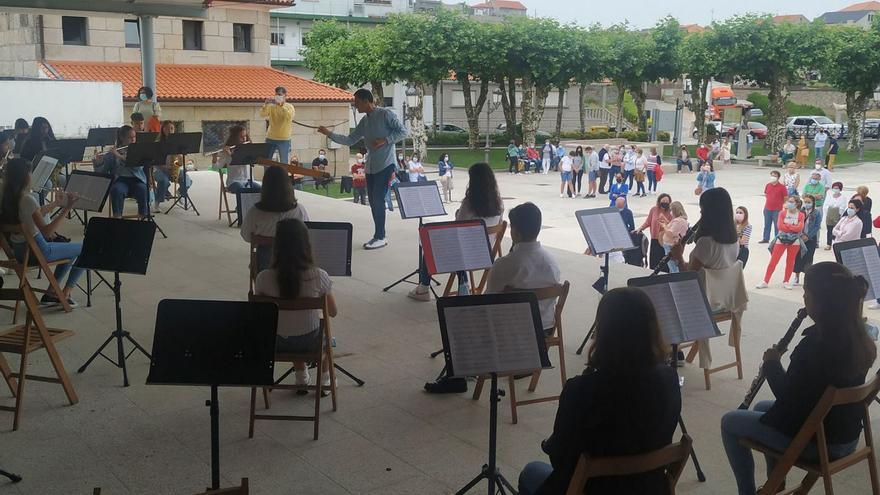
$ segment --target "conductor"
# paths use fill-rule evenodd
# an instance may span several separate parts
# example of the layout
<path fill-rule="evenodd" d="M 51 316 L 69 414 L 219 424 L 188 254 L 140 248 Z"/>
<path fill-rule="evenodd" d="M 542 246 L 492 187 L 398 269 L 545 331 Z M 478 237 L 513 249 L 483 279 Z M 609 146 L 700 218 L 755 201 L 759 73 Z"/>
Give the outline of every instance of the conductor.
<path fill-rule="evenodd" d="M 322 125 L 317 130 L 336 143 L 351 146 L 363 139 L 368 151 L 366 159 L 366 173 L 367 189 L 375 230 L 372 239 L 363 245 L 365 249 L 370 250 L 381 248 L 387 245 L 385 233 L 385 206 L 384 199 L 388 191 L 391 176 L 395 170 L 396 142 L 405 137 L 407 132 L 397 116 L 391 109 L 375 106 L 373 94 L 369 90 L 359 89 L 354 94 L 354 107 L 360 113 L 366 114 L 348 136 L 335 133 Z"/>

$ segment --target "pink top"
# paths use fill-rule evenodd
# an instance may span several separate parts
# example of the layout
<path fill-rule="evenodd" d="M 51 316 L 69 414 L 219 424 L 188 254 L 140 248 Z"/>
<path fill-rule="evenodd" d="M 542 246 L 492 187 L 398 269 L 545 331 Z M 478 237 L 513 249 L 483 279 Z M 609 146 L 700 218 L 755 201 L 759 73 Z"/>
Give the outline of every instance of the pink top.
<path fill-rule="evenodd" d="M 861 234 L 863 223 L 859 217 L 855 215 L 851 216 L 843 216 L 833 229 L 832 233 L 834 236 L 834 243 L 849 241 L 859 239 Z"/>
<path fill-rule="evenodd" d="M 685 235 L 688 229 L 688 222 L 686 218 L 682 217 L 678 217 L 671 220 L 662 231 L 661 240 L 661 244 L 666 245 L 674 245 Z"/>
<path fill-rule="evenodd" d="M 661 228 L 660 220 L 662 219 L 667 223 L 672 220 L 672 213 L 668 210 L 664 210 L 655 205 L 649 212 L 649 214 L 645 221 L 639 228 L 639 229 L 643 230 L 650 227 L 650 234 L 652 239 L 660 240 Z"/>
<path fill-rule="evenodd" d="M 788 215 L 787 210 L 784 210 L 780 212 L 778 219 L 778 226 L 780 231 L 799 234 L 803 231 L 805 223 L 805 214 L 799 210 L 796 214 Z M 786 220 L 788 216 L 788 222 Z"/>

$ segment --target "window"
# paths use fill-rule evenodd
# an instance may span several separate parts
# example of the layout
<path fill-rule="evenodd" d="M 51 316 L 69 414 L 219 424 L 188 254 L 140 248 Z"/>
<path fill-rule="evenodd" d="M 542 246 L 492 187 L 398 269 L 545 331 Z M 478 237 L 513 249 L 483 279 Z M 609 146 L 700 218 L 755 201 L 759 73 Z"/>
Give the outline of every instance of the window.
<path fill-rule="evenodd" d="M 202 37 L 203 29 L 202 30 L 203 24 L 201 21 L 193 21 L 183 20 L 183 49 L 188 50 L 203 50 L 203 41 Z"/>
<path fill-rule="evenodd" d="M 248 129 L 248 121 L 202 121 L 203 145 L 203 150 L 213 150 L 218 149 L 223 146 L 228 136 L 228 130 L 231 126 L 238 125 L 242 126 Z"/>
<path fill-rule="evenodd" d="M 87 45 L 86 17 L 62 16 L 62 24 L 63 44 L 68 45 Z"/>
<path fill-rule="evenodd" d="M 282 30 L 278 32 L 272 32 L 270 35 L 270 44 L 274 46 L 281 45 L 285 45 L 285 34 Z"/>
<path fill-rule="evenodd" d="M 140 47 L 140 37 L 138 20 L 126 19 L 124 22 L 124 26 L 125 46 L 129 48 L 136 48 Z"/>
<path fill-rule="evenodd" d="M 301 46 L 305 47 L 308 46 L 308 35 L 310 31 L 310 30 L 306 29 L 302 29 L 301 32 Z"/>
<path fill-rule="evenodd" d="M 252 40 L 251 34 L 253 25 L 249 24 L 245 24 L 233 23 L 233 32 L 234 52 L 251 52 Z"/>
<path fill-rule="evenodd" d="M 384 97 L 383 102 L 383 106 L 385 107 L 392 108 L 394 105 L 394 98 L 391 96 L 387 96 L 389 97 Z"/>

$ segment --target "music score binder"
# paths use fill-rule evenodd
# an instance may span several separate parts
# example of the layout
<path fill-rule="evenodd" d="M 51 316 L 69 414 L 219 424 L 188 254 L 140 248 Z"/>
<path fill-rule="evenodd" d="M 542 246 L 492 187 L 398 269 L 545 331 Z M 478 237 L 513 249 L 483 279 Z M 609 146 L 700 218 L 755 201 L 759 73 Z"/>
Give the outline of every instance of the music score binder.
<path fill-rule="evenodd" d="M 623 251 L 635 248 L 628 230 L 618 209 L 611 207 L 576 211 L 575 214 L 592 254 L 597 255 L 618 251 Z"/>
<path fill-rule="evenodd" d="M 707 299 L 699 281 L 697 272 L 682 272 L 678 273 L 629 279 L 627 283 L 628 287 L 636 287 L 644 291 L 653 303 L 661 329 L 667 344 L 675 345 L 696 340 L 716 337 L 722 335 L 715 322 Z"/>
<path fill-rule="evenodd" d="M 491 247 L 486 230 L 484 221 L 480 219 L 432 223 L 422 225 L 419 229 L 419 235 L 428 272 L 432 275 L 440 273 L 454 273 L 460 271 L 464 271 L 486 269 L 492 267 Z"/>
<path fill-rule="evenodd" d="M 315 265 L 326 271 L 331 276 L 351 276 L 352 244 L 353 224 L 344 222 L 314 222 L 308 221 L 304 223 L 309 230 L 309 236 Z"/>
<path fill-rule="evenodd" d="M 420 218 L 446 215 L 445 209 L 436 181 L 428 181 L 426 182 L 402 182 L 395 185 L 395 194 L 398 200 L 398 205 L 402 219 Z"/>
<path fill-rule="evenodd" d="M 833 250 L 837 262 L 843 264 L 855 275 L 860 275 L 868 281 L 869 285 L 865 300 L 874 300 L 880 297 L 880 253 L 874 238 L 865 238 L 851 241 L 837 243 L 833 244 Z"/>

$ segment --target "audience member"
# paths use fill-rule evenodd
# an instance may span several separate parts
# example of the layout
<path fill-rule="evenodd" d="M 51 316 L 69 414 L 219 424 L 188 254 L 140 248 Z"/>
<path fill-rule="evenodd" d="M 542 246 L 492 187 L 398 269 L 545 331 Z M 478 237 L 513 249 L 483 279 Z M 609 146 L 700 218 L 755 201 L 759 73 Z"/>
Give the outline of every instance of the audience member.
<path fill-rule="evenodd" d="M 154 101 L 154 94 L 153 89 L 145 86 L 139 89 L 137 94 L 138 100 L 133 107 L 132 112 L 141 114 L 145 123 L 145 131 L 154 132 L 159 132 L 162 110 L 158 102 Z"/>
<path fill-rule="evenodd" d="M 647 194 L 656 194 L 658 179 L 658 170 L 662 176 L 662 158 L 658 155 L 657 148 L 652 147 L 648 156 L 646 165 L 648 184 Z"/>
<path fill-rule="evenodd" d="M 692 162 L 686 145 L 682 145 L 679 150 L 678 157 L 676 161 L 677 165 L 677 173 L 681 173 L 682 167 L 686 166 L 691 173 L 693 170 Z"/>
<path fill-rule="evenodd" d="M 356 153 L 355 162 L 351 167 L 353 198 L 354 203 L 366 204 L 366 181 L 364 157 L 361 153 Z"/>
<path fill-rule="evenodd" d="M 520 159 L 520 149 L 516 145 L 514 140 L 510 140 L 506 153 L 507 153 L 507 158 L 509 162 L 509 174 L 518 174 L 519 172 L 518 164 Z"/>
<path fill-rule="evenodd" d="M 587 168 L 588 180 L 588 190 L 584 197 L 585 198 L 595 198 L 597 194 L 597 181 L 600 174 L 600 162 L 598 153 L 589 145 L 585 148 L 586 154 L 584 168 Z"/>
<path fill-rule="evenodd" d="M 815 201 L 815 207 L 817 210 L 821 210 L 826 194 L 826 188 L 821 182 L 821 173 L 815 171 L 810 174 L 810 179 L 803 189 L 803 196 L 810 195 L 814 197 Z"/>
<path fill-rule="evenodd" d="M 818 244 L 818 238 L 822 225 L 822 212 L 815 197 L 810 194 L 804 194 L 801 198 L 803 203 L 802 210 L 805 216 L 805 223 L 801 238 L 804 250 L 800 255 L 796 257 L 794 265 L 794 278 L 793 285 L 800 285 L 800 274 L 805 271 L 813 262 L 814 254 Z"/>
<path fill-rule="evenodd" d="M 786 172 L 782 176 L 782 184 L 786 187 L 788 196 L 797 195 L 800 187 L 800 175 L 796 171 L 796 164 L 793 162 L 789 162 L 786 167 Z"/>
<path fill-rule="evenodd" d="M 570 198 L 572 195 L 572 184 L 573 164 L 574 152 L 570 152 L 569 154 L 562 157 L 559 165 L 561 182 L 560 185 L 560 197 L 562 198 L 566 197 L 566 192 Z"/>
<path fill-rule="evenodd" d="M 859 239 L 862 231 L 862 221 L 860 217 L 860 211 L 862 208 L 862 202 L 858 199 L 853 199 L 848 202 L 847 207 L 842 217 L 832 231 L 833 239 L 834 243 L 844 242 Z"/>
<path fill-rule="evenodd" d="M 417 152 L 413 153 L 408 163 L 409 182 L 420 182 L 428 180 L 424 174 L 424 170 L 423 166 L 421 162 L 420 156 Z"/>
<path fill-rule="evenodd" d="M 860 199 L 862 203 L 859 216 L 862 221 L 862 230 L 860 236 L 862 239 L 872 234 L 872 200 L 868 195 L 869 191 L 866 186 L 863 185 L 856 188 L 857 194 L 857 199 Z"/>
<path fill-rule="evenodd" d="M 647 170 L 647 157 L 644 156 L 644 152 L 642 148 L 636 150 L 634 178 L 637 188 L 635 196 L 646 197 L 645 181 Z"/>
<path fill-rule="evenodd" d="M 609 193 L 610 205 L 613 207 L 616 200 L 619 197 L 627 198 L 629 190 L 629 187 L 624 182 L 623 174 L 619 172 L 615 175 L 614 182 L 609 189 Z"/>
<path fill-rule="evenodd" d="M 645 221 L 635 232 L 640 233 L 649 228 L 651 238 L 649 252 L 649 268 L 654 269 L 659 264 L 665 255 L 665 251 L 660 241 L 661 230 L 663 226 L 673 219 L 670 211 L 670 206 L 672 201 L 670 195 L 666 193 L 661 193 L 657 198 L 655 206 L 650 209 L 648 216 Z M 661 271 L 667 271 L 669 267 L 663 266 Z"/>
<path fill-rule="evenodd" d="M 734 216 L 739 248 L 737 259 L 742 262 L 743 267 L 744 269 L 749 258 L 749 243 L 752 230 L 752 226 L 749 222 L 749 214 L 747 208 L 743 206 L 737 206 Z"/>
<path fill-rule="evenodd" d="M 834 182 L 830 192 L 826 197 L 824 204 L 824 215 L 826 226 L 826 245 L 825 250 L 831 250 L 834 238 L 833 233 L 834 228 L 846 211 L 848 201 L 842 194 L 842 190 L 843 186 L 842 182 Z"/>
<path fill-rule="evenodd" d="M 572 179 L 573 187 L 573 193 L 580 198 L 581 194 L 582 178 L 588 165 L 585 158 L 584 151 L 582 146 L 577 146 L 574 152 L 573 161 Z"/>
<path fill-rule="evenodd" d="M 800 210 L 801 200 L 798 196 L 789 196 L 785 205 L 785 209 L 779 213 L 777 222 L 780 230 L 776 237 L 770 244 L 771 256 L 763 281 L 756 286 L 757 290 L 767 288 L 775 269 L 783 254 L 787 255 L 784 273 L 783 287 L 791 291 L 790 279 L 794 268 L 795 259 L 801 251 L 803 242 L 801 237 L 804 229 L 805 214 Z"/>
<path fill-rule="evenodd" d="M 598 194 L 604 195 L 608 193 L 607 189 L 605 187 L 611 167 L 611 158 L 608 144 L 604 144 L 598 151 L 599 171 L 599 179 Z M 613 182 L 613 175 L 612 180 Z"/>
<path fill-rule="evenodd" d="M 328 161 L 326 157 L 326 152 L 324 149 L 320 149 L 317 157 L 312 160 L 311 166 L 313 170 L 325 171 L 328 165 Z"/>
<path fill-rule="evenodd" d="M 777 221 L 785 199 L 788 195 L 786 186 L 780 182 L 780 173 L 776 170 L 770 171 L 771 181 L 765 185 L 764 189 L 765 203 L 763 211 L 764 221 L 764 227 L 762 240 L 758 243 L 769 243 L 771 227 L 772 225 L 774 237 L 779 231 Z"/>
<path fill-rule="evenodd" d="M 677 245 L 686 234 L 689 228 L 688 222 L 688 218 L 683 206 L 680 202 L 676 201 L 671 203 L 670 209 L 672 216 L 672 220 L 661 226 L 661 241 L 665 253 L 668 254 L 676 244 Z M 676 273 L 680 270 L 676 262 L 671 259 L 668 263 L 669 273 Z"/>
<path fill-rule="evenodd" d="M 454 164 L 450 159 L 448 154 L 445 153 L 440 156 L 438 163 L 438 171 L 439 181 L 442 188 L 443 198 L 445 203 L 452 203 L 453 177 Z"/>

